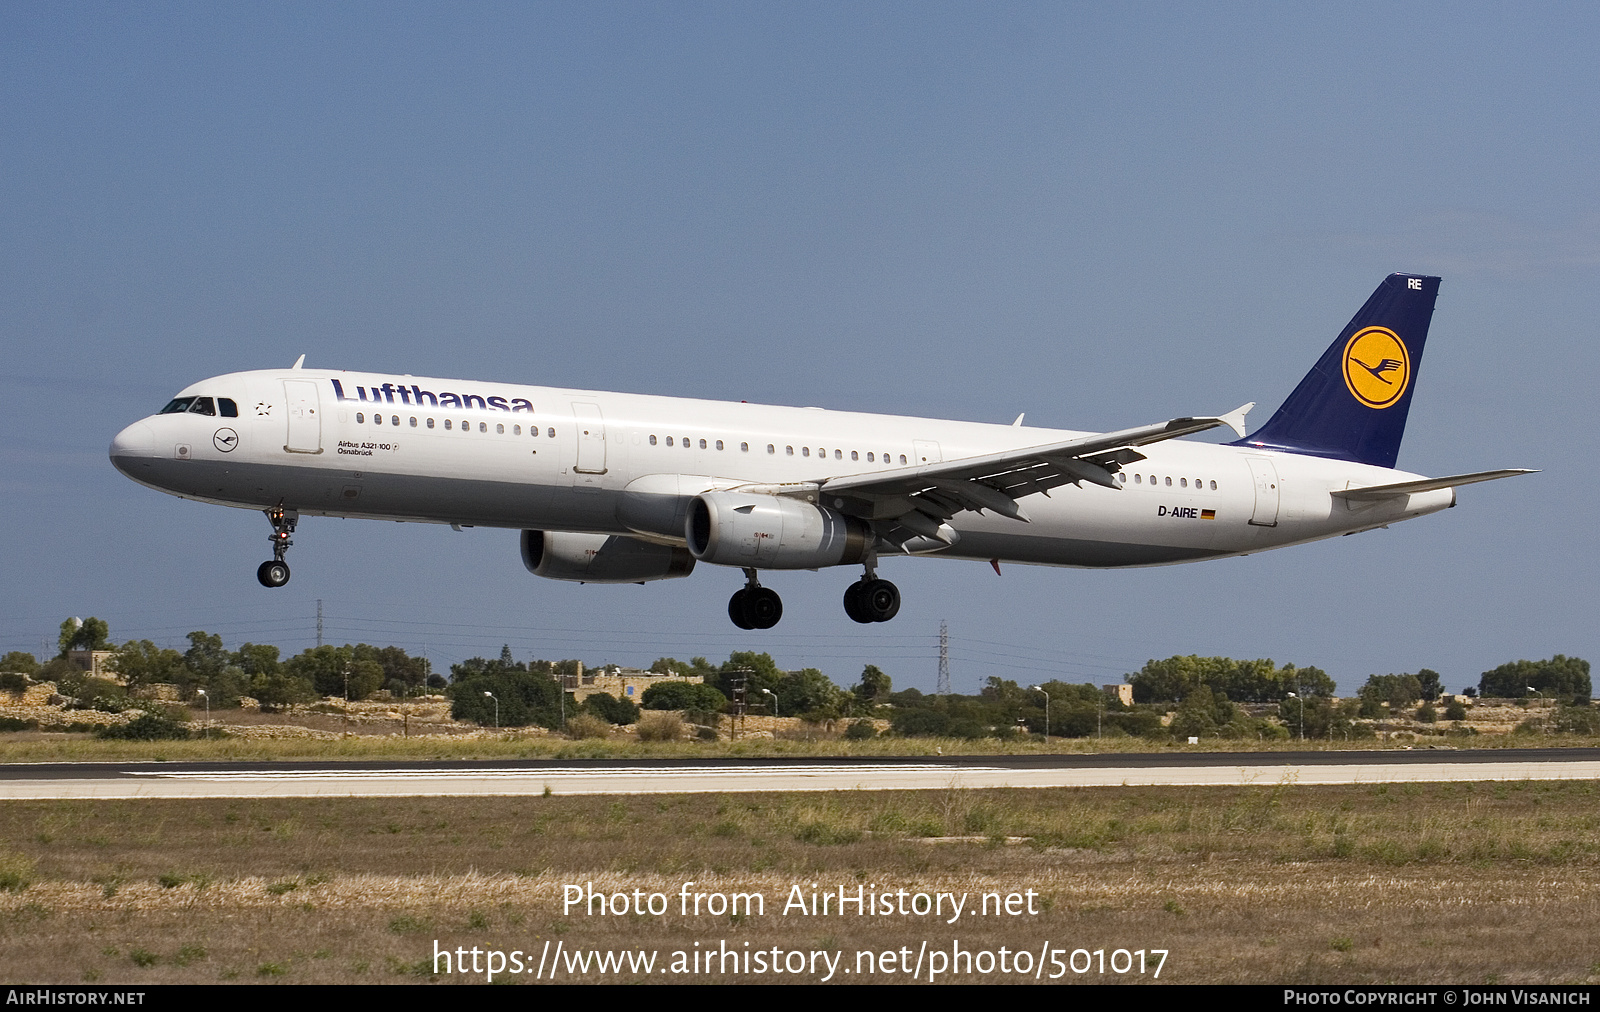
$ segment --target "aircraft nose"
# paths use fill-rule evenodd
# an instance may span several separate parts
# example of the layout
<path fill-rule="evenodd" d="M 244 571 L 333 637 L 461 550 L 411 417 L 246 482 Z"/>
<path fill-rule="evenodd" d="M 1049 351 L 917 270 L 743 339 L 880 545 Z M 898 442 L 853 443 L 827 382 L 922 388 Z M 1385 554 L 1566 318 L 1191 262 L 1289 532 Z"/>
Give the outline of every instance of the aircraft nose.
<path fill-rule="evenodd" d="M 155 455 L 155 433 L 151 426 L 143 422 L 137 422 L 124 429 L 115 436 L 110 447 L 109 454 L 112 463 L 121 471 L 128 474 L 128 468 L 138 462 L 147 461 Z"/>

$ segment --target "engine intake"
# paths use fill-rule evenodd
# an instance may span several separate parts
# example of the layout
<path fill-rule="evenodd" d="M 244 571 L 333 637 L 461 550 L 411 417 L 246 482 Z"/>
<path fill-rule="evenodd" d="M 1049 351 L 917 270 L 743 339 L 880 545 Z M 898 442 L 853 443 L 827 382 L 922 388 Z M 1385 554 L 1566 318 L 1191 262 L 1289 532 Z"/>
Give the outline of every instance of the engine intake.
<path fill-rule="evenodd" d="M 549 579 L 602 584 L 642 583 L 650 581 L 686 577 L 692 572 L 696 560 L 683 548 L 660 545 L 625 536 L 524 530 L 521 537 L 521 553 L 525 567 L 535 575 Z"/>
<path fill-rule="evenodd" d="M 870 527 L 860 519 L 807 502 L 775 496 L 734 491 L 717 491 L 700 494 L 691 503 L 684 527 L 689 550 L 696 559 L 713 564 L 768 569 L 809 569 L 862 562 L 875 540 Z"/>

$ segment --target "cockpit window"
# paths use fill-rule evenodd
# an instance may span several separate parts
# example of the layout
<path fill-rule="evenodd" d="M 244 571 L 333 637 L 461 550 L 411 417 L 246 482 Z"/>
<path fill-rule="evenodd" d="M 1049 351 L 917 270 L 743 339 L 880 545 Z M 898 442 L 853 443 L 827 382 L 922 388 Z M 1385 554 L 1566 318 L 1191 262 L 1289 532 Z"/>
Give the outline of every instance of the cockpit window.
<path fill-rule="evenodd" d="M 202 396 L 195 398 L 189 409 L 189 413 L 194 413 L 211 416 L 216 414 L 213 398 Z"/>
<path fill-rule="evenodd" d="M 181 413 L 186 412 L 196 398 L 192 397 L 182 397 L 171 400 L 158 414 Z"/>
<path fill-rule="evenodd" d="M 224 417 L 238 417 L 238 409 L 236 403 L 233 399 L 225 398 L 218 398 L 217 401 L 220 415 Z"/>

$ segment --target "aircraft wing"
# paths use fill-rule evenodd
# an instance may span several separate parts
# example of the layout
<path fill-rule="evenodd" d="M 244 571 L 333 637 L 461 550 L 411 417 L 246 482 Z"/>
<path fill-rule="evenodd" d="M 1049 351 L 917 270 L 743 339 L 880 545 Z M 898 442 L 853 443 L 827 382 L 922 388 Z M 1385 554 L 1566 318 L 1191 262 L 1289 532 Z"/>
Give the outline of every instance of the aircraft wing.
<path fill-rule="evenodd" d="M 1331 495 L 1353 501 L 1373 501 L 1404 496 L 1414 493 L 1436 490 L 1531 473 L 1537 473 L 1537 469 L 1504 469 L 1444 477 L 1340 490 L 1334 490 Z"/>
<path fill-rule="evenodd" d="M 1133 448 L 1226 425 L 1243 435 L 1243 421 L 1253 402 L 1218 417 L 1183 417 L 1160 423 L 1047 444 L 934 463 L 827 479 L 819 484 L 820 500 L 842 502 L 845 511 L 872 520 L 879 535 L 900 547 L 917 536 L 953 543 L 955 533 L 944 523 L 960 511 L 986 509 L 1027 523 L 1028 518 L 1016 501 L 1020 497 L 1086 481 L 1120 491 L 1114 474 L 1122 465 L 1146 459 Z"/>

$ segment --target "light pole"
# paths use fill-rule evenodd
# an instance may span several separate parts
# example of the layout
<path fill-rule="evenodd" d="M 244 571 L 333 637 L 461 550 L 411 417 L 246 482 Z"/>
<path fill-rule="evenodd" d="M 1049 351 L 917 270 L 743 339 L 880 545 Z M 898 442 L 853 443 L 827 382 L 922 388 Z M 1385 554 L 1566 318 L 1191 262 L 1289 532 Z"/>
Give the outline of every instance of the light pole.
<path fill-rule="evenodd" d="M 1049 694 L 1039 686 L 1036 685 L 1031 687 L 1033 691 L 1038 691 L 1045 697 L 1046 703 L 1046 717 L 1044 729 L 1044 744 L 1048 746 L 1049 738 L 1050 717 L 1049 719 L 1050 699 Z"/>
<path fill-rule="evenodd" d="M 1305 701 L 1295 692 L 1288 692 L 1287 697 L 1296 699 L 1299 713 L 1300 737 L 1301 742 L 1305 740 L 1304 719 Z"/>
<path fill-rule="evenodd" d="M 773 715 L 775 718 L 779 716 L 779 711 L 777 697 L 770 689 L 762 688 L 762 694 L 772 697 L 772 703 Z"/>
<path fill-rule="evenodd" d="M 491 699 L 494 704 L 494 726 L 498 730 L 498 700 L 491 691 L 484 690 L 484 696 Z"/>
<path fill-rule="evenodd" d="M 205 703 L 206 725 L 206 736 L 209 737 L 209 697 L 205 689 L 198 689 L 197 694 L 203 698 Z"/>

